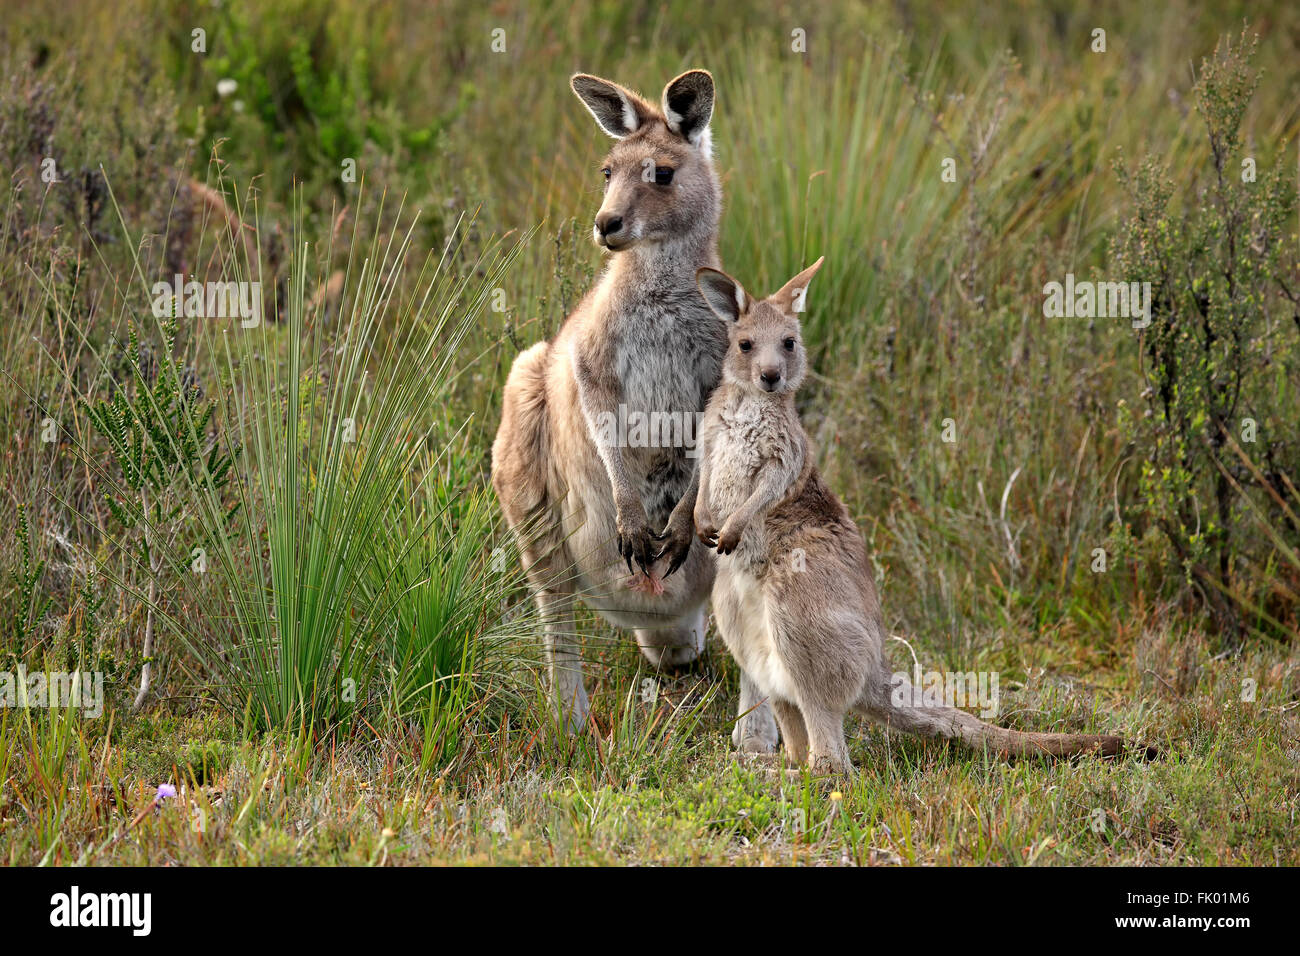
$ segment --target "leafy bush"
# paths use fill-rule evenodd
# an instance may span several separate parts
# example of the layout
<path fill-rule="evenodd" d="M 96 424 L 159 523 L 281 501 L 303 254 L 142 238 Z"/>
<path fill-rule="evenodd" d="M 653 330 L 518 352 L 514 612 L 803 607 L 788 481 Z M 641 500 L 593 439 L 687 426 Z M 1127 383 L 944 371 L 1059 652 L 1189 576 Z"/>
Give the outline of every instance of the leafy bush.
<path fill-rule="evenodd" d="M 1296 480 L 1300 475 L 1300 437 L 1295 410 L 1300 380 L 1300 264 L 1294 235 L 1295 188 L 1283 159 L 1256 174 L 1257 159 L 1244 150 L 1239 130 L 1259 78 L 1250 68 L 1254 45 L 1243 38 L 1236 47 L 1226 40 L 1203 62 L 1194 90 L 1210 160 L 1208 181 L 1201 182 L 1183 211 L 1176 209 L 1174 187 L 1151 159 L 1132 172 L 1121 161 L 1116 167 L 1131 196 L 1132 210 L 1112 240 L 1113 261 L 1126 281 L 1151 282 L 1151 325 L 1141 333 L 1140 363 L 1145 385 L 1140 405 L 1122 404 L 1122 419 L 1135 457 L 1141 461 L 1138 519 L 1159 529 L 1195 591 L 1223 625 L 1235 633 L 1242 624 L 1242 608 L 1262 609 L 1275 627 L 1282 610 L 1262 608 L 1250 596 L 1265 590 L 1275 543 L 1244 517 L 1261 508 L 1286 549 L 1300 545 Z M 1293 614 L 1296 591 L 1284 587 Z"/>
<path fill-rule="evenodd" d="M 408 159 L 427 160 L 436 152 L 442 132 L 474 100 L 473 84 L 463 83 L 444 113 L 421 119 L 394 107 L 390 100 L 403 81 L 372 58 L 380 56 L 396 27 L 394 11 L 336 5 L 315 0 L 298 0 L 272 5 L 256 5 L 234 0 L 198 14 L 171 9 L 160 11 L 178 37 L 173 46 L 169 71 L 179 87 L 191 87 L 211 105 L 193 115 L 189 130 L 202 139 L 229 139 L 231 159 L 254 170 L 270 155 L 284 157 L 296 182 L 332 183 L 337 194 L 342 195 L 341 162 L 347 158 L 360 162 L 366 144 L 373 144 L 386 154 L 403 153 Z M 199 23 L 205 28 L 207 52 L 198 56 L 191 51 L 190 29 Z"/>

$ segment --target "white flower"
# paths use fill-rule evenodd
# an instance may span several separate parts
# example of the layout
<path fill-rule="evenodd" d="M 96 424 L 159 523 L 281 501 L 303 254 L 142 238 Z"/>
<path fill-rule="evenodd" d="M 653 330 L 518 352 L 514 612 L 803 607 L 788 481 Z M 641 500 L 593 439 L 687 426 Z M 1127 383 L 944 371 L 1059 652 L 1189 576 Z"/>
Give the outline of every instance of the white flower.
<path fill-rule="evenodd" d="M 227 97 L 236 91 L 238 84 L 234 79 L 229 78 L 225 78 L 218 81 L 217 86 L 217 92 L 219 96 L 223 98 Z"/>

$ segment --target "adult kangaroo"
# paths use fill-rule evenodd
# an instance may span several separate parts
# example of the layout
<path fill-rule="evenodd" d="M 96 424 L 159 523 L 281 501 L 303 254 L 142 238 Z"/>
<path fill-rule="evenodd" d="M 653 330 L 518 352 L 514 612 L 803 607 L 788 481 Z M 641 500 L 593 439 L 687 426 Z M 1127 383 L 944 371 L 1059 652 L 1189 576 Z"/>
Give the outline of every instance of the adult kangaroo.
<path fill-rule="evenodd" d="M 574 600 L 580 598 L 614 625 L 633 629 L 640 649 L 652 665 L 674 667 L 690 662 L 704 649 L 705 608 L 714 580 L 714 556 L 693 540 L 693 512 L 697 488 L 694 436 L 696 422 L 717 382 L 728 343 L 727 330 L 705 302 L 694 279 L 699 268 L 718 268 L 717 237 L 722 197 L 712 158 L 710 123 L 716 93 L 710 73 L 692 69 L 666 84 L 659 107 L 618 84 L 582 73 L 572 77 L 571 87 L 604 132 L 617 140 L 601 166 L 605 196 L 594 221 L 594 240 L 607 252 L 607 267 L 551 341 L 537 344 L 517 356 L 504 389 L 502 420 L 493 446 L 492 481 L 507 521 L 518 541 L 528 578 L 542 614 L 552 689 L 570 731 L 585 726 L 588 706 L 573 621 Z M 776 722 L 746 674 L 741 676 L 740 719 L 732 736 L 738 745 L 753 752 L 776 752 Z"/>

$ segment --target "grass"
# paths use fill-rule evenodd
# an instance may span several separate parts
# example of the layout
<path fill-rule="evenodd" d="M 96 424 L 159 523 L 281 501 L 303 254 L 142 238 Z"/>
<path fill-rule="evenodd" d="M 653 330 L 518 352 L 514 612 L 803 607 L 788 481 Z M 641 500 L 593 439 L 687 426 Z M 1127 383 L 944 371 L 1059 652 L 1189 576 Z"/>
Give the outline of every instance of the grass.
<path fill-rule="evenodd" d="M 643 698 L 639 689 L 649 676 L 624 652 L 593 694 L 598 737 L 568 739 L 528 721 L 471 730 L 462 762 L 440 773 L 423 772 L 409 742 L 365 732 L 315 748 L 301 733 L 244 739 L 228 721 L 154 716 L 83 742 L 54 789 L 66 802 L 49 804 L 25 781 L 4 807 L 6 862 L 404 865 L 425 863 L 590 864 L 967 864 L 1294 865 L 1299 862 L 1290 832 L 1297 778 L 1282 692 L 1264 690 L 1251 705 L 1239 701 L 1242 674 L 1265 675 L 1280 662 L 1252 656 L 1233 662 L 1171 657 L 1173 635 L 1139 637 L 1151 673 L 1128 685 L 1081 689 L 1042 672 L 1051 660 L 1025 660 L 1025 685 L 1010 691 L 1003 712 L 1033 716 L 1036 726 L 1115 727 L 1178 739 L 1174 752 L 1160 762 L 1005 762 L 855 727 L 850 749 L 861 770 L 847 781 L 775 774 L 769 769 L 735 761 L 727 736 L 731 702 L 725 694 L 701 692 L 695 678 L 659 682 L 656 696 Z M 59 727 L 13 727 L 2 729 L 4 752 L 49 754 L 58 748 Z M 167 778 L 182 784 L 178 794 L 127 831 L 126 824 L 153 801 L 153 781 Z M 43 826 L 19 826 L 16 816 L 40 802 Z M 1172 691 L 1186 663 L 1199 675 Z M 704 666 L 726 669 L 714 652 Z"/>
<path fill-rule="evenodd" d="M 1050 278 L 1107 276 L 1110 243 L 1132 212 L 1112 159 L 1159 154 L 1178 209 L 1196 206 L 1208 166 L 1189 70 L 1249 14 L 1264 78 L 1244 117 L 1244 142 L 1262 170 L 1290 164 L 1300 128 L 1299 19 L 1291 8 L 1102 5 L 952 9 L 946 4 L 830 5 L 797 14 L 753 3 L 730 18 L 698 4 L 407 5 L 126 0 L 91 11 L 58 1 L 21 5 L 0 29 L 0 156 L 11 173 L 0 223 L 1 428 L 15 439 L 0 461 L 0 493 L 17 518 L 0 538 L 1 671 L 92 669 L 105 674 L 106 713 L 91 721 L 58 709 L 0 708 L 0 858 L 9 864 L 322 863 L 1295 864 L 1298 543 L 1267 497 L 1251 448 L 1226 463 L 1252 556 L 1234 582 L 1257 615 L 1239 639 L 1221 632 L 1149 521 L 1118 403 L 1141 406 L 1142 377 L 1132 332 L 1118 323 L 1044 319 L 1041 288 Z M 738 674 L 714 634 L 700 664 L 682 676 L 649 673 L 632 643 L 586 610 L 578 616 L 593 703 L 591 733 L 570 739 L 548 717 L 534 613 L 485 475 L 506 371 L 517 353 L 556 329 L 601 266 L 587 235 L 605 142 L 565 86 L 578 68 L 656 93 L 669 76 L 703 64 L 720 88 L 714 135 L 725 186 L 722 260 L 751 290 L 769 289 L 821 254 L 829 258 L 807 320 L 815 371 L 800 404 L 824 471 L 867 537 L 890 633 L 906 638 L 927 669 L 1000 672 L 1006 726 L 1123 734 L 1169 748 L 1160 762 L 1008 762 L 852 726 L 852 779 L 778 775 L 729 754 Z M 205 280 L 261 280 L 266 320 L 252 329 L 226 319 L 169 324 L 151 310 L 150 284 L 179 272 Z M 137 484 L 112 430 L 159 420 L 157 483 Z M 1299 382 L 1293 348 L 1272 366 L 1278 401 Z M 115 398 L 132 410 L 113 426 L 90 411 Z M 153 683 L 142 709 L 132 707 L 146 663 Z M 190 50 L 194 27 L 207 29 L 208 54 Z M 1088 50 L 1096 26 L 1107 29 L 1108 52 Z M 1298 444 L 1293 429 L 1278 445 L 1285 464 Z M 60 182 L 41 180 L 44 159 L 54 158 Z M 790 49 L 792 28 L 806 30 L 806 52 Z M 112 510 L 137 499 L 133 524 Z M 179 792 L 155 806 L 159 783 Z"/>

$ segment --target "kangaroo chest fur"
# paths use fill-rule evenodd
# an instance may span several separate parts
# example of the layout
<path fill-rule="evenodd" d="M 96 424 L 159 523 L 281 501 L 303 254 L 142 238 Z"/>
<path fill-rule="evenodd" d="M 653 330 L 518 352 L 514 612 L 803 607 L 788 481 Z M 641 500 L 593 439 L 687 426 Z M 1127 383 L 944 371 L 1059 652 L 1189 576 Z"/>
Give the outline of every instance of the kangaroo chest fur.
<path fill-rule="evenodd" d="M 607 330 L 611 338 L 613 366 L 622 391 L 617 417 L 625 463 L 649 514 L 663 522 L 689 485 L 694 467 L 702 412 L 711 391 L 720 378 L 721 360 L 727 345 L 725 329 L 693 290 L 654 290 L 632 302 L 625 302 L 609 319 Z"/>
<path fill-rule="evenodd" d="M 709 411 L 704 430 L 709 478 L 707 507 L 720 524 L 739 509 L 753 492 L 761 468 L 771 462 L 780 468 L 786 490 L 800 475 L 806 455 L 797 422 L 792 430 L 788 411 L 776 402 L 725 387 Z M 778 645 L 781 609 L 773 606 L 764 581 L 768 570 L 769 544 L 764 512 L 748 523 L 733 554 L 719 563 L 714 589 L 714 608 L 720 616 L 720 630 L 726 644 L 748 675 L 766 692 L 790 700 L 795 690 Z"/>
<path fill-rule="evenodd" d="M 804 452 L 798 427 L 792 430 L 787 411 L 775 402 L 736 391 L 724 395 L 705 425 L 704 432 L 709 460 L 708 508 L 718 519 L 723 520 L 737 510 L 751 495 L 760 469 L 768 462 L 774 462 L 782 469 L 785 487 L 789 487 L 799 475 L 804 463 Z M 765 556 L 762 514 L 747 527 L 739 549 L 753 558 Z"/>

